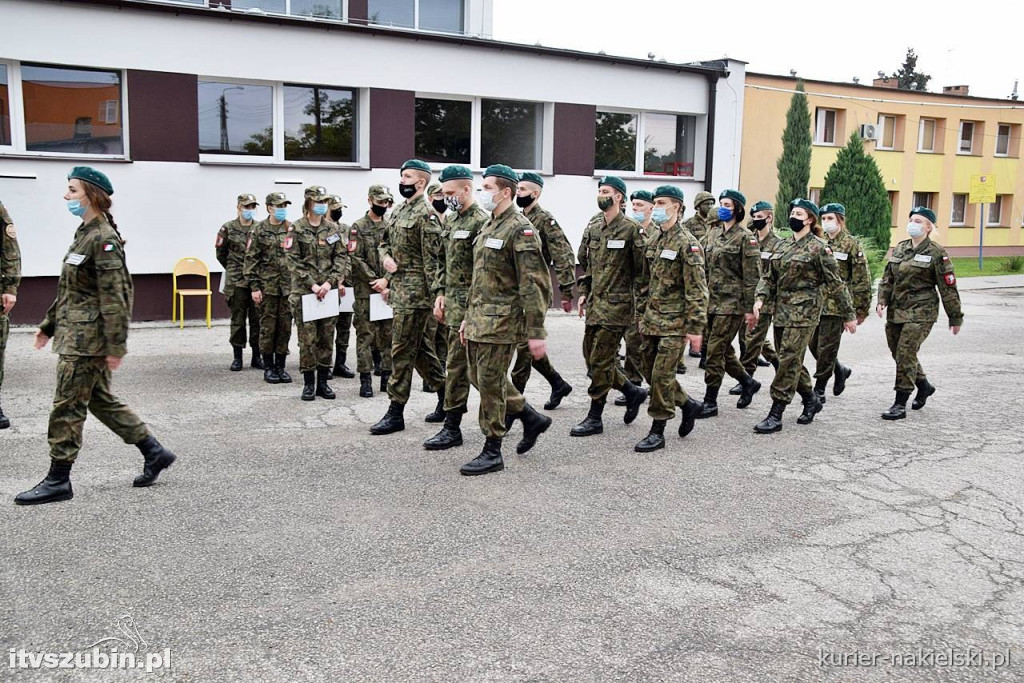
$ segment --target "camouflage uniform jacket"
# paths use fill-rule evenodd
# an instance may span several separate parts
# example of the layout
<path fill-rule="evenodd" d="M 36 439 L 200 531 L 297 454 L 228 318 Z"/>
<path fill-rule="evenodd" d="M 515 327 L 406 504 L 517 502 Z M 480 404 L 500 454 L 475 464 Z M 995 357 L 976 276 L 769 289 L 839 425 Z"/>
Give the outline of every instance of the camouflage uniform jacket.
<path fill-rule="evenodd" d="M 245 257 L 243 273 L 252 291 L 261 291 L 264 295 L 279 296 L 290 296 L 291 278 L 288 265 L 288 253 L 294 240 L 293 225 L 287 220 L 275 226 L 271 224 L 269 218 L 258 223 L 254 228 L 250 237 Z"/>
<path fill-rule="evenodd" d="M 598 213 L 588 222 L 578 253 L 578 259 L 584 271 L 578 282 L 580 294 L 585 297 L 585 320 L 587 325 L 627 326 L 637 321 L 636 301 L 644 284 L 644 265 L 645 241 L 636 222 L 620 213 L 607 225 L 603 213 Z"/>
<path fill-rule="evenodd" d="M 813 327 L 818 325 L 825 296 L 834 296 L 839 303 L 840 316 L 845 321 L 854 320 L 855 314 L 852 303 L 830 248 L 822 238 L 810 234 L 799 240 L 792 237 L 779 241 L 778 247 L 769 260 L 769 266 L 757 289 L 757 298 L 764 302 L 765 307 L 774 303 L 775 309 L 773 324 L 777 327 Z"/>
<path fill-rule="evenodd" d="M 382 241 L 386 225 L 384 221 L 374 222 L 368 213 L 351 225 L 347 246 L 350 257 L 350 272 L 349 279 L 354 289 L 354 296 L 358 299 L 367 299 L 374 291 L 368 283 L 385 276 L 378 250 L 379 243 Z"/>
<path fill-rule="evenodd" d="M 761 267 L 760 272 L 762 279 L 768 271 L 769 261 L 771 257 L 779 247 L 782 242 L 773 230 L 769 230 L 764 239 L 759 239 L 760 263 Z M 773 314 L 775 307 L 771 304 L 765 303 L 761 311 L 762 314 Z M 756 231 L 752 230 L 756 238 L 757 235 Z"/>
<path fill-rule="evenodd" d="M 540 207 L 539 202 L 535 202 L 532 208 L 524 212 L 524 216 L 530 221 L 538 232 L 541 239 L 545 264 L 554 266 L 562 298 L 571 298 L 576 277 L 576 261 L 571 246 L 564 233 L 551 213 Z"/>
<path fill-rule="evenodd" d="M 887 308 L 887 321 L 894 323 L 921 322 L 936 322 L 938 315 L 938 303 L 940 295 L 950 326 L 962 326 L 963 316 L 953 266 L 945 249 L 926 237 L 916 249 L 909 239 L 896 244 L 886 264 L 878 294 L 878 302 Z"/>
<path fill-rule="evenodd" d="M 307 218 L 303 217 L 294 223 L 294 229 L 291 233 L 293 240 L 291 247 L 287 249 L 291 279 L 291 291 L 294 296 L 304 295 L 310 292 L 312 286 L 328 283 L 335 288 L 342 286 L 349 273 L 349 260 L 347 242 L 339 225 L 325 218 L 321 220 L 321 224 L 315 227 L 310 224 Z"/>
<path fill-rule="evenodd" d="M 866 257 L 858 241 L 843 228 L 833 237 L 828 237 L 827 240 L 839 267 L 840 276 L 845 282 L 858 318 L 864 318 L 868 316 L 871 303 L 871 277 Z M 840 316 L 838 303 L 831 297 L 827 297 L 822 316 Z"/>
<path fill-rule="evenodd" d="M 723 225 L 715 226 L 705 237 L 703 244 L 704 248 L 708 285 L 710 295 L 708 311 L 712 315 L 741 315 L 751 312 L 760 275 L 760 252 L 757 239 L 750 231 L 737 224 L 727 231 Z"/>
<path fill-rule="evenodd" d="M 436 278 L 441 256 L 441 225 L 436 215 L 430 212 L 424 197 L 420 195 L 401 204 L 393 211 L 378 249 L 382 261 L 386 256 L 394 259 L 399 269 L 394 273 L 385 275 L 391 286 L 389 304 L 396 310 L 433 309 L 433 299 L 430 295 L 430 287 Z"/>
<path fill-rule="evenodd" d="M 683 336 L 688 331 L 699 334 L 706 324 L 708 295 L 703 266 L 703 253 L 698 240 L 677 222 L 666 230 L 654 228 L 647 241 L 644 264 L 647 284 L 641 291 L 638 307 L 643 323 L 643 334 L 651 336 Z"/>
<path fill-rule="evenodd" d="M 437 276 L 431 287 L 434 297 L 445 296 L 445 325 L 457 328 L 464 318 L 473 271 L 474 259 L 474 243 L 480 231 L 487 223 L 490 217 L 476 202 L 462 212 L 454 212 L 445 222 L 441 237 L 444 257 L 440 262 Z"/>
<path fill-rule="evenodd" d="M 683 227 L 697 238 L 703 244 L 704 240 L 710 229 L 718 225 L 719 221 L 711 214 L 706 218 L 701 217 L 699 213 L 696 213 L 684 222 Z"/>
<path fill-rule="evenodd" d="M 528 339 L 545 339 L 544 319 L 548 304 L 545 294 L 550 280 L 549 271 L 543 261 L 541 243 L 532 225 L 513 205 L 500 214 L 492 215 L 488 223 L 480 230 L 474 245 L 473 274 L 465 317 L 465 336 L 472 341 L 495 344 L 516 344 Z"/>
<path fill-rule="evenodd" d="M 7 294 L 16 295 L 21 279 L 21 265 L 20 250 L 17 240 L 16 229 L 12 219 L 4 206 L 0 202 L 0 294 Z"/>
<path fill-rule="evenodd" d="M 256 224 L 245 227 L 237 218 L 223 224 L 218 233 L 215 244 L 217 260 L 225 269 L 223 277 L 225 278 L 224 295 L 230 298 L 236 287 L 247 288 L 248 284 L 244 276 L 244 263 L 246 251 L 246 246 Z"/>
<path fill-rule="evenodd" d="M 133 302 L 133 283 L 127 268 L 122 240 L 105 218 L 101 216 L 80 225 L 65 257 L 58 285 L 57 296 L 39 327 L 43 334 L 53 338 L 53 351 L 61 355 L 99 357 L 108 356 L 123 357 L 127 351 L 126 343 Z"/>

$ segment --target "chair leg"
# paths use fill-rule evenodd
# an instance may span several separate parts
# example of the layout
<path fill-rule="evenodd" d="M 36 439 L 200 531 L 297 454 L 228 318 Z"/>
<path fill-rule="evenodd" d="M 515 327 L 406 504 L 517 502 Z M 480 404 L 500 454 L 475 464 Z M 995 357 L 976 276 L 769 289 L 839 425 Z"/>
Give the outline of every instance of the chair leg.
<path fill-rule="evenodd" d="M 177 307 L 177 292 L 176 287 L 172 291 L 172 323 L 177 321 L 177 315 L 176 311 Z"/>
<path fill-rule="evenodd" d="M 179 315 L 180 329 L 184 329 L 184 296 L 179 294 Z"/>
<path fill-rule="evenodd" d="M 209 329 L 211 328 L 211 324 L 212 294 L 207 299 L 206 316 L 206 320 L 207 328 Z"/>

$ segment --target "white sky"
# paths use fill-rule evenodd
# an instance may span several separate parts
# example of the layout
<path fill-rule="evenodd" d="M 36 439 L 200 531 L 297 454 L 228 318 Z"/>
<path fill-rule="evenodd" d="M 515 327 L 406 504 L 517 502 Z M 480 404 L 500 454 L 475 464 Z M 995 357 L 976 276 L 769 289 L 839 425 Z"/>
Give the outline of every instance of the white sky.
<path fill-rule="evenodd" d="M 792 68 L 805 78 L 850 82 L 855 75 L 868 85 L 880 70 L 890 74 L 900 68 L 908 46 L 919 55 L 918 69 L 932 76 L 927 90 L 940 93 L 943 85 L 968 84 L 972 95 L 1007 99 L 1017 78 L 1023 81 L 1018 89 L 1024 103 L 1024 0 L 987 0 L 976 5 L 970 2 L 926 3 L 898 0 L 886 2 L 831 2 L 827 0 L 726 0 L 722 2 L 697 2 L 690 0 L 494 0 L 494 39 L 574 49 L 643 58 L 651 51 L 673 63 L 706 60 L 727 56 L 749 62 L 749 71 L 787 75 Z"/>

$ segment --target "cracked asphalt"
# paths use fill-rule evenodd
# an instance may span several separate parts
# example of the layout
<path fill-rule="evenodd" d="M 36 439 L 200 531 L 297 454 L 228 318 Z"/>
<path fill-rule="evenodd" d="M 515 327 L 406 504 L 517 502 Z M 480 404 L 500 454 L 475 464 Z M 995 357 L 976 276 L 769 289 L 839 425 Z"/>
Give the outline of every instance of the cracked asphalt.
<path fill-rule="evenodd" d="M 628 427 L 609 405 L 602 436 L 576 440 L 567 433 L 588 409 L 579 319 L 559 312 L 549 316 L 550 358 L 576 389 L 553 415 L 554 425 L 526 457 L 513 454 L 520 426 L 505 443 L 506 471 L 469 479 L 456 471 L 481 448 L 474 394 L 463 430 L 467 445 L 447 452 L 426 452 L 419 444 L 437 430 L 421 421 L 435 401 L 415 384 L 403 434 L 373 438 L 367 430 L 386 410 L 386 397 L 359 399 L 357 380 L 333 380 L 339 401 L 300 402 L 300 384 L 266 386 L 255 369 L 230 374 L 226 327 L 142 325 L 132 331 L 125 366 L 115 375 L 115 390 L 180 458 L 152 489 L 130 488 L 142 457 L 90 417 L 70 502 L 18 509 L 10 499 L 42 478 L 47 465 L 46 421 L 55 381 L 55 356 L 30 350 L 31 330 L 17 329 L 9 342 L 3 406 L 14 426 L 0 435 L 0 513 L 4 538 L 0 580 L 0 633 L 5 651 L 74 652 L 112 634 L 123 614 L 134 618 L 142 651 L 171 651 L 171 669 L 148 675 L 138 671 L 7 669 L 0 679 L 111 681 L 148 677 L 185 681 L 371 680 L 590 681 L 1024 680 L 1024 489 L 1021 476 L 1024 351 L 1024 276 L 960 281 L 967 320 L 960 336 L 952 337 L 940 319 L 920 357 L 938 391 L 925 408 L 894 424 L 878 417 L 891 404 L 895 368 L 885 346 L 882 322 L 873 317 L 842 345 L 841 359 L 855 369 L 844 396 L 832 397 L 810 427 L 796 425 L 797 405 L 786 412 L 783 432 L 763 437 L 751 431 L 771 405 L 766 386 L 746 411 L 723 399 L 720 417 L 700 422 L 684 441 L 670 424 L 668 449 L 642 456 L 631 450 L 650 424 L 645 414 Z M 703 379 L 692 360 L 683 387 L 701 398 Z M 534 375 L 526 395 L 538 407 L 547 395 L 544 380 Z"/>

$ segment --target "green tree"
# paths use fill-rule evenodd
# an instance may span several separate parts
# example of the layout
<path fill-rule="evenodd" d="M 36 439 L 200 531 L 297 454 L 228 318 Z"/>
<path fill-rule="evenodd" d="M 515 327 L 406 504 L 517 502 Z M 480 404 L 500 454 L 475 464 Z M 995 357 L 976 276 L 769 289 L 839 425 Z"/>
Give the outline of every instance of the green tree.
<path fill-rule="evenodd" d="M 776 211 L 781 220 L 777 221 L 781 226 L 786 224 L 787 206 L 793 199 L 807 197 L 810 174 L 810 168 L 812 145 L 810 112 L 803 82 L 799 81 L 796 87 L 797 92 L 793 94 L 786 119 L 786 126 L 782 136 L 783 152 L 777 161 L 778 179 L 778 188 L 775 204 Z"/>
<path fill-rule="evenodd" d="M 635 158 L 637 135 L 634 115 L 602 112 L 598 112 L 596 120 L 596 135 L 595 168 L 605 170 L 628 171 L 634 171 L 636 163 Z"/>
<path fill-rule="evenodd" d="M 898 83 L 898 89 L 926 91 L 928 83 L 932 77 L 917 70 L 917 65 L 918 57 L 912 47 L 908 47 L 904 62 L 900 69 L 890 76 L 897 79 Z"/>

